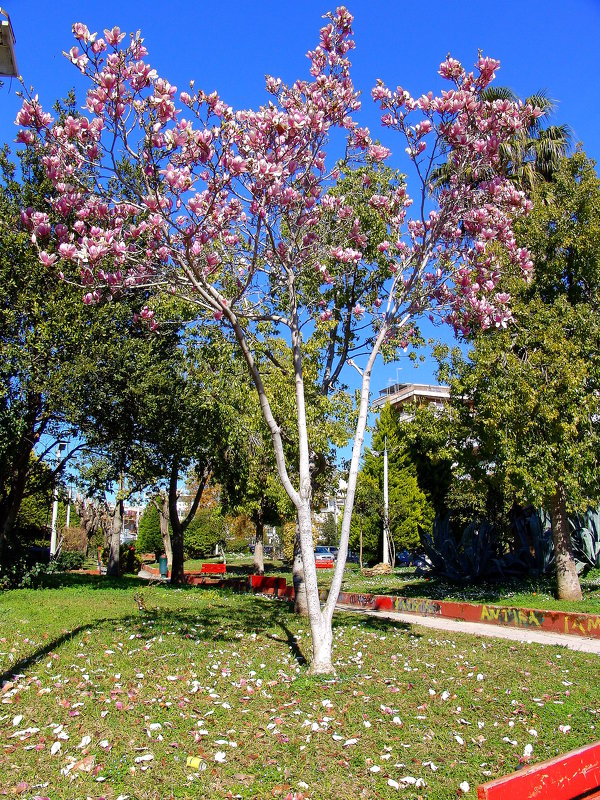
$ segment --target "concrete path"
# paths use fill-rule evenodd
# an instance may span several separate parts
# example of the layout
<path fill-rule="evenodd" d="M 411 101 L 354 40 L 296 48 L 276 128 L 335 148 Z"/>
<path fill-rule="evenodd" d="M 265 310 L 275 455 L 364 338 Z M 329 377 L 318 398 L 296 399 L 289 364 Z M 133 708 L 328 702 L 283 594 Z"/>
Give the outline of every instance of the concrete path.
<path fill-rule="evenodd" d="M 458 632 L 480 636 L 493 637 L 528 643 L 534 642 L 549 645 L 556 645 L 565 647 L 571 650 L 600 654 L 600 639 L 570 635 L 559 634 L 552 632 L 525 630 L 515 627 L 510 627 L 463 621 L 446 618 L 394 612 L 365 610 L 345 605 L 338 604 L 337 609 L 391 620 L 411 625 L 416 625 L 444 631 L 451 633 Z"/>

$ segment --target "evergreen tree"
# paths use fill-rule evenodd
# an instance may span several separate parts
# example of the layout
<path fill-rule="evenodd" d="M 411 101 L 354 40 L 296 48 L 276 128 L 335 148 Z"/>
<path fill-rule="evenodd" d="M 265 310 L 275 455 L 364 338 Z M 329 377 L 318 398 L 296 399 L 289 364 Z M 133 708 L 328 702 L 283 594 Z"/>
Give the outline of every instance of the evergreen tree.
<path fill-rule="evenodd" d="M 160 526 L 159 510 L 152 500 L 147 505 L 139 521 L 136 545 L 136 551 L 140 553 L 154 552 L 158 559 L 163 550 L 163 543 Z"/>

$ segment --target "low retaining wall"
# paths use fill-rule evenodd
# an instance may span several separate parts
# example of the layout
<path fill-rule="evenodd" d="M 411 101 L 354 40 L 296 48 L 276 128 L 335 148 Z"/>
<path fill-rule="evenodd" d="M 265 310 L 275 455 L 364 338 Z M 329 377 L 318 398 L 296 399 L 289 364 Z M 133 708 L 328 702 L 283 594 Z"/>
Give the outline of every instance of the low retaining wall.
<path fill-rule="evenodd" d="M 600 615 L 595 614 L 528 609 L 484 604 L 462 603 L 419 598 L 340 592 L 338 604 L 349 607 L 382 612 L 395 612 L 447 618 L 472 622 L 596 638 L 600 638 Z M 207 585 L 213 587 L 227 587 L 241 591 L 251 591 L 292 601 L 294 597 L 294 586 L 288 586 L 285 578 L 253 575 L 248 578 L 212 578 L 196 572 L 186 574 L 186 582 L 190 585 Z M 145 567 L 147 571 L 159 576 L 159 569 Z M 326 601 L 327 590 L 320 590 L 321 600 Z"/>
<path fill-rule="evenodd" d="M 444 617 L 466 621 L 513 627 L 589 637 L 600 638 L 600 615 L 594 614 L 516 608 L 505 606 L 485 605 L 425 599 L 341 592 L 338 599 L 338 604 L 378 611 L 385 611 Z"/>

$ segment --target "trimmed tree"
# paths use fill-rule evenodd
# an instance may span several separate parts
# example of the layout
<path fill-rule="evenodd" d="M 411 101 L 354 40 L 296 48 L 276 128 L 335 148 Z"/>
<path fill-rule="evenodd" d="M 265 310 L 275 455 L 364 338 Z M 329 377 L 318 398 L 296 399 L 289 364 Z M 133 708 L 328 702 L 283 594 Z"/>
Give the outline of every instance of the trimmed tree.
<path fill-rule="evenodd" d="M 233 334 L 253 380 L 272 440 L 279 477 L 296 510 L 312 639 L 312 672 L 332 672 L 332 619 L 343 576 L 354 496 L 368 411 L 372 368 L 382 348 L 391 356 L 410 336 L 414 318 L 428 312 L 466 331 L 471 325 L 505 325 L 510 317 L 507 294 L 496 292 L 499 276 L 497 253 L 505 248 L 523 270 L 531 267 L 527 251 L 517 250 L 510 220 L 528 209 L 526 197 L 496 173 L 500 146 L 534 118 L 536 110 L 508 102 L 487 102 L 480 95 L 493 78 L 499 62 L 480 56 L 473 74 L 449 57 L 439 71 L 451 85 L 445 94 L 414 99 L 403 89 L 392 92 L 379 81 L 372 94 L 381 107 L 383 126 L 401 135 L 416 170 L 418 185 L 414 216 L 406 186 L 377 167 L 390 153 L 357 124 L 358 96 L 350 76 L 351 16 L 343 6 L 329 16 L 316 48 L 309 52 L 310 77 L 290 85 L 268 76 L 269 104 L 257 110 L 235 112 L 214 93 L 184 92 L 178 96 L 186 118 L 176 106 L 176 88 L 150 68 L 140 35 L 123 45 L 124 34 L 116 27 L 99 39 L 82 24 L 73 26 L 78 43 L 68 56 L 90 82 L 85 114 L 54 123 L 35 97 L 27 96 L 18 117 L 20 141 L 43 152 L 44 165 L 61 195 L 54 208 L 64 214 L 66 234 L 52 229 L 51 242 L 39 254 L 46 265 L 67 258 L 80 266 L 87 304 L 129 289 L 144 287 L 174 293 Z M 308 431 L 305 368 L 318 352 L 323 392 L 332 392 L 349 356 L 361 375 L 361 388 L 337 564 L 326 604 L 321 609 L 313 551 L 311 448 Z M 254 349 L 282 329 L 291 346 L 298 456 L 293 472 L 289 469 L 282 434 Z M 328 162 L 327 146 L 345 136 L 345 165 L 370 162 L 373 174 L 365 179 L 360 198 L 328 191 L 343 169 Z M 436 208 L 428 212 L 425 201 L 433 169 L 446 160 L 452 167 L 448 186 L 436 197 Z M 375 230 L 360 223 L 365 203 L 380 222 Z M 141 313 L 151 328 L 155 325 L 151 308 Z"/>

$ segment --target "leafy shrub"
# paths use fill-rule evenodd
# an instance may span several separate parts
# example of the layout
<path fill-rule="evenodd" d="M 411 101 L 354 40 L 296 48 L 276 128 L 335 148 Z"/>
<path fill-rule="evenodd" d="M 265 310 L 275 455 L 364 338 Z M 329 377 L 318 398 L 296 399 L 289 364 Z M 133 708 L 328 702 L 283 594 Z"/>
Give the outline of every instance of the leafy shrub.
<path fill-rule="evenodd" d="M 491 524 L 485 520 L 468 524 L 460 536 L 456 537 L 450 526 L 448 516 L 442 519 L 436 518 L 432 534 L 422 533 L 424 548 L 431 564 L 430 570 L 455 582 L 510 576 L 534 575 L 538 576 L 548 574 L 554 567 L 555 563 L 552 533 L 549 516 L 542 510 L 530 508 L 519 510 L 511 516 L 512 534 L 512 546 L 503 553 L 497 532 Z"/>
<path fill-rule="evenodd" d="M 62 571 L 77 570 L 83 567 L 85 560 L 85 554 L 81 552 L 67 550 L 61 552 L 55 563 L 58 569 Z"/>
<path fill-rule="evenodd" d="M 130 574 L 137 574 L 140 570 L 142 565 L 141 560 L 136 553 L 136 547 L 132 544 L 121 544 L 119 550 L 119 575 Z M 102 552 L 102 563 L 107 567 L 109 559 L 110 548 L 106 547 Z"/>
<path fill-rule="evenodd" d="M 188 557 L 194 559 L 202 558 L 213 555 L 217 544 L 225 544 L 225 524 L 222 516 L 214 510 L 208 509 L 201 509 L 189 525 L 184 534 L 184 550 Z"/>
<path fill-rule="evenodd" d="M 537 510 L 529 507 L 525 509 L 520 509 L 511 515 L 511 527 L 514 533 L 515 544 L 505 556 L 505 569 L 507 573 L 514 574 L 545 575 L 552 571 L 555 565 L 555 555 L 550 516 L 542 509 Z"/>
<path fill-rule="evenodd" d="M 22 559 L 3 566 L 0 575 L 0 590 L 28 588 L 35 588 L 41 585 L 46 577 L 61 570 L 55 560 L 48 563 L 39 562 L 32 564 L 25 559 Z"/>
<path fill-rule="evenodd" d="M 63 551 L 75 552 L 86 555 L 88 550 L 88 538 L 85 529 L 81 527 L 74 527 L 73 526 L 64 529 L 62 533 L 62 545 Z"/>
<path fill-rule="evenodd" d="M 248 554 L 250 551 L 250 545 L 248 539 L 245 537 L 239 537 L 232 539 L 228 539 L 226 542 L 226 548 L 227 552 L 232 553 L 239 553 Z"/>
<path fill-rule="evenodd" d="M 589 509 L 583 514 L 577 514 L 570 518 L 570 522 L 572 529 L 572 541 L 574 554 L 580 569 L 600 567 L 600 509 Z"/>
<path fill-rule="evenodd" d="M 443 518 L 436 517 L 431 534 L 422 532 L 422 541 L 433 571 L 454 581 L 472 581 L 502 574 L 502 563 L 498 553 L 498 545 L 494 528 L 485 520 L 470 523 L 464 530 L 460 538 L 456 537 L 451 529 L 448 515 Z"/>

